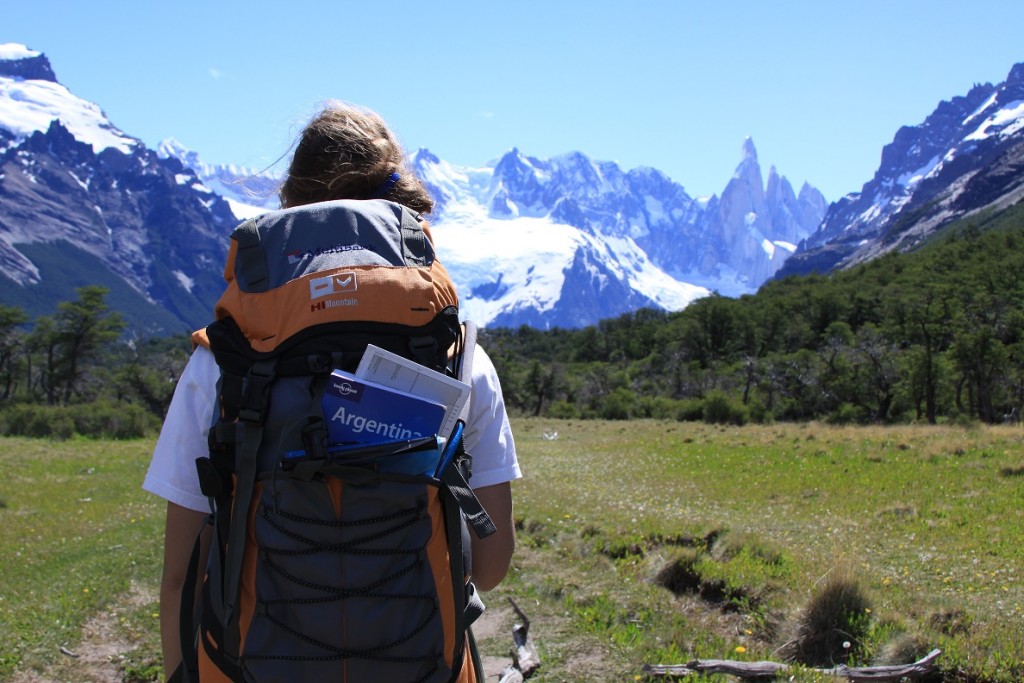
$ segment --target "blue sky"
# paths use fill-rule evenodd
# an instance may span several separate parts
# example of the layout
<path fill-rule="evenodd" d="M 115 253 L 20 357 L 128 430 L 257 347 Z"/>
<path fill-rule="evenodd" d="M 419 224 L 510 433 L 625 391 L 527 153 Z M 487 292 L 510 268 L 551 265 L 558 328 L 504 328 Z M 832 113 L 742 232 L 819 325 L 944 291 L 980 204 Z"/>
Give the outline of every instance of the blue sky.
<path fill-rule="evenodd" d="M 462 165 L 482 165 L 513 147 L 541 159 L 574 150 L 630 168 L 649 165 L 665 172 L 695 196 L 721 192 L 739 161 L 744 137 L 752 136 L 764 171 L 772 164 L 797 187 L 808 180 L 831 200 L 861 188 L 878 166 L 881 150 L 900 126 L 920 123 L 941 100 L 964 94 L 976 83 L 1003 81 L 1014 63 L 1024 61 L 1024 1 L 1002 0 L 969 3 L 944 0 L 741 2 L 516 0 L 351 2 L 344 0 L 300 2 L 158 0 L 93 2 L 28 0 L 4 6 L 0 42 L 18 42 L 47 54 L 60 81 L 79 96 L 99 104 L 116 125 L 154 147 L 164 137 L 174 137 L 208 161 L 264 167 L 283 156 L 303 123 L 323 99 L 340 98 L 376 109 L 391 123 L 409 151 L 425 146 L 445 160 Z"/>

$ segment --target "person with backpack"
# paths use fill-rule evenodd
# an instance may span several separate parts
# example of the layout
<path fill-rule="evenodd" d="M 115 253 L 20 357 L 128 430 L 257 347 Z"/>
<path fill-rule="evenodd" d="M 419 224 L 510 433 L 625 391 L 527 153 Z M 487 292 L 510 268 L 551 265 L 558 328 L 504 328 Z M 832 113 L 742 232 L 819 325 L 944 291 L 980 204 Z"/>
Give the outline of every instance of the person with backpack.
<path fill-rule="evenodd" d="M 332 101 L 302 130 L 280 193 L 282 210 L 244 223 L 234 233 L 225 276 L 230 283 L 217 307 L 215 323 L 193 336 L 197 346 L 179 381 L 142 487 L 167 500 L 160 620 L 165 673 L 170 680 L 196 680 L 232 680 L 270 680 L 336 677 L 342 680 L 478 681 L 483 675 L 473 657 L 468 626 L 483 608 L 474 591 L 494 589 L 506 575 L 515 545 L 510 482 L 522 476 L 497 374 L 485 351 L 475 344 L 472 323 L 459 324 L 454 287 L 433 255 L 432 238 L 422 216 L 434 209 L 430 194 L 409 167 L 398 140 L 378 114 L 358 107 Z M 354 365 L 368 341 L 460 378 L 471 386 L 470 404 L 450 445 L 461 455 L 433 477 L 390 475 L 372 459 L 362 468 L 329 454 L 323 423 L 315 414 L 332 366 Z M 415 625 L 370 623 L 392 611 Z M 397 445 L 379 458 L 400 457 Z M 192 617 L 194 603 L 201 602 L 200 616 Z"/>

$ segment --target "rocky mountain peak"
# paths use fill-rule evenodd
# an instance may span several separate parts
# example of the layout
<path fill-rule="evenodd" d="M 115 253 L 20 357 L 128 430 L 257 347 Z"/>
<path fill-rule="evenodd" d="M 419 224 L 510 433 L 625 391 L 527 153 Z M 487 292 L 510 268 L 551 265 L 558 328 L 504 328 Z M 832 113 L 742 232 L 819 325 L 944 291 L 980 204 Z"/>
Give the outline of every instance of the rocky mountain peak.
<path fill-rule="evenodd" d="M 436 155 L 427 148 L 421 146 L 411 157 L 411 163 L 415 166 L 422 164 L 439 164 L 440 160 Z"/>
<path fill-rule="evenodd" d="M 751 160 L 757 163 L 757 152 L 752 138 L 748 136 L 744 140 L 742 147 L 742 161 Z"/>
<path fill-rule="evenodd" d="M 23 45 L 15 43 L 0 44 L 0 76 L 26 80 L 38 80 L 58 82 L 49 61 L 44 54 L 30 49 Z"/>
<path fill-rule="evenodd" d="M 1006 85 L 1013 86 L 1024 85 L 1024 62 L 1013 65 L 1006 80 Z"/>

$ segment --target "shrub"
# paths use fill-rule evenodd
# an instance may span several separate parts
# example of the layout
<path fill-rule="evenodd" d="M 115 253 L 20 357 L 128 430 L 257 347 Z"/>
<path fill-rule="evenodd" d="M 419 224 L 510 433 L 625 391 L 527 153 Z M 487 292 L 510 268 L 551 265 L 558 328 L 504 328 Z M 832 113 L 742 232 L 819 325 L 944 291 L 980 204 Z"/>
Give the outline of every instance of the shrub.
<path fill-rule="evenodd" d="M 91 403 L 66 406 L 51 406 L 32 404 L 18 404 L 6 407 L 0 413 L 0 433 L 6 435 L 65 440 L 77 435 L 94 438 L 121 439 L 140 438 L 159 429 L 160 421 L 142 406 L 125 402 L 99 401 Z"/>
<path fill-rule="evenodd" d="M 663 420 L 676 418 L 679 407 L 679 402 L 675 400 L 665 397 L 643 397 L 638 400 L 637 411 L 638 415 L 643 417 Z"/>
<path fill-rule="evenodd" d="M 775 420 L 774 413 L 767 408 L 761 401 L 753 400 L 747 406 L 750 419 L 753 423 L 760 424 L 774 424 Z"/>
<path fill-rule="evenodd" d="M 828 418 L 828 423 L 839 425 L 857 424 L 869 422 L 868 416 L 862 408 L 849 403 L 842 403 Z"/>
<path fill-rule="evenodd" d="M 547 408 L 545 412 L 546 416 L 557 419 L 575 419 L 580 417 L 580 412 L 574 404 L 563 400 L 559 400 L 551 403 Z"/>
<path fill-rule="evenodd" d="M 705 422 L 716 424 L 730 424 L 739 426 L 747 423 L 749 419 L 749 414 L 746 406 L 739 402 L 734 400 L 722 392 L 717 391 L 709 393 L 704 402 L 703 418 Z"/>
<path fill-rule="evenodd" d="M 74 414 L 76 434 L 97 438 L 127 439 L 140 438 L 160 428 L 159 420 L 139 404 L 123 402 L 97 401 L 87 406 L 78 406 Z"/>
<path fill-rule="evenodd" d="M 692 422 L 701 421 L 704 416 L 704 399 L 689 398 L 678 402 L 677 406 L 676 417 L 677 421 L 688 421 Z"/>
<path fill-rule="evenodd" d="M 633 415 L 637 399 L 636 395 L 630 390 L 621 387 L 614 390 L 605 397 L 600 407 L 600 413 L 602 418 L 610 420 L 629 420 Z"/>

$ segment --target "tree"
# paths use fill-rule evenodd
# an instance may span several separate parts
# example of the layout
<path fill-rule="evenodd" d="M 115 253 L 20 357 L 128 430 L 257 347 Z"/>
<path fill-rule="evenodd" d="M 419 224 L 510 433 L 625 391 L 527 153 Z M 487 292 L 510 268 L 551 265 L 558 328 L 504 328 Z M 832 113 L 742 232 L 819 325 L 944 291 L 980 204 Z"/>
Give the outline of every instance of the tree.
<path fill-rule="evenodd" d="M 187 337 L 161 338 L 146 340 L 132 339 L 119 347 L 120 351 L 116 360 L 117 369 L 112 374 L 113 389 L 117 400 L 142 404 L 157 417 L 164 418 L 171 402 L 177 382 L 187 362 L 191 348 L 191 340 Z"/>
<path fill-rule="evenodd" d="M 958 384 L 958 404 L 962 405 L 962 391 L 965 387 L 968 392 L 968 409 L 984 422 L 993 423 L 1001 420 L 1002 415 L 997 409 L 997 389 L 1002 378 L 1006 376 L 1009 365 L 1010 353 L 996 333 L 996 328 L 981 311 L 974 311 L 965 319 L 955 335 L 952 351 L 953 358 L 962 375 Z"/>
<path fill-rule="evenodd" d="M 545 370 L 538 361 L 533 361 L 525 383 L 525 390 L 531 396 L 532 404 L 531 412 L 535 416 L 540 416 L 545 401 L 549 402 L 554 399 L 555 393 L 562 384 L 562 368 L 560 364 L 553 363 Z"/>
<path fill-rule="evenodd" d="M 28 320 L 24 311 L 19 308 L 0 305 L 0 383 L 3 387 L 0 391 L 0 400 L 5 401 L 10 399 L 14 391 L 16 371 L 15 355 L 18 348 L 23 347 L 24 335 L 18 328 Z"/>
<path fill-rule="evenodd" d="M 36 401 L 41 395 L 47 405 L 53 405 L 57 403 L 58 349 L 54 318 L 40 315 L 36 320 L 33 328 L 26 341 L 27 361 L 27 388 L 30 395 Z"/>
<path fill-rule="evenodd" d="M 728 360 L 728 355 L 742 340 L 740 334 L 740 308 L 735 301 L 718 295 L 713 295 L 692 303 L 686 312 L 687 316 L 682 332 L 680 343 L 682 348 L 689 358 L 699 361 L 702 368 L 709 368 L 714 362 Z"/>
<path fill-rule="evenodd" d="M 859 361 L 861 385 L 866 400 L 870 400 L 876 421 L 883 422 L 889 419 L 899 377 L 898 354 L 899 350 L 896 344 L 872 325 L 866 325 L 857 332 L 855 345 L 856 355 Z"/>
<path fill-rule="evenodd" d="M 856 336 L 846 322 L 832 322 L 822 334 L 822 341 L 818 351 L 821 367 L 820 381 L 823 410 L 830 411 L 837 409 L 844 403 L 856 400 L 856 395 L 854 371 L 855 365 L 855 354 L 853 344 Z"/>
<path fill-rule="evenodd" d="M 901 324 L 903 337 L 911 344 L 909 369 L 911 393 L 920 419 L 923 405 L 923 413 L 930 424 L 936 424 L 938 415 L 938 398 L 942 376 L 942 351 L 948 347 L 950 324 L 953 318 L 953 294 L 944 287 L 932 285 L 923 281 L 918 285 L 894 298 L 897 303 L 893 314 L 897 322 Z"/>
<path fill-rule="evenodd" d="M 50 381 L 54 388 L 60 390 L 62 402 L 66 405 L 79 389 L 90 363 L 106 344 L 118 338 L 126 325 L 119 313 L 110 310 L 104 300 L 109 290 L 99 286 L 86 286 L 76 290 L 78 300 L 60 303 L 54 319 L 53 339 L 57 356 L 51 370 L 60 374 L 51 377 Z"/>

